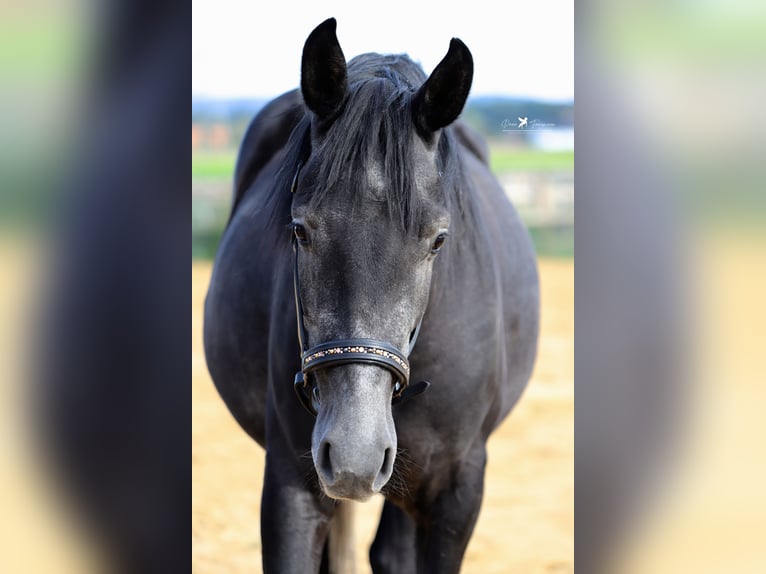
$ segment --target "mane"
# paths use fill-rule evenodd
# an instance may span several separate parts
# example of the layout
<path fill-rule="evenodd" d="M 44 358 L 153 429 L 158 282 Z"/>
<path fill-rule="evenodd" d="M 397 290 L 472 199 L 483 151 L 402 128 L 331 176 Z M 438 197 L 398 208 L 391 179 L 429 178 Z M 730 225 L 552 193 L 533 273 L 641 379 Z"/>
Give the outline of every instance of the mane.
<path fill-rule="evenodd" d="M 362 54 L 348 63 L 349 91 L 343 110 L 327 130 L 321 147 L 311 149 L 311 114 L 307 111 L 294 129 L 285 148 L 283 161 L 273 189 L 279 203 L 290 201 L 290 188 L 297 171 L 312 156 L 316 183 L 311 190 L 310 207 L 314 208 L 340 194 L 349 195 L 354 205 L 362 199 L 358 190 L 365 188 L 368 167 L 376 162 L 383 170 L 382 176 L 388 185 L 384 200 L 389 215 L 397 221 L 405 233 L 417 228 L 422 216 L 422 206 L 414 187 L 416 181 L 413 151 L 416 134 L 411 105 L 412 96 L 427 78 L 423 70 L 405 55 Z M 449 127 L 442 130 L 436 154 L 436 166 L 440 173 L 448 209 L 460 213 L 464 211 L 461 190 L 464 184 L 454 135 Z"/>

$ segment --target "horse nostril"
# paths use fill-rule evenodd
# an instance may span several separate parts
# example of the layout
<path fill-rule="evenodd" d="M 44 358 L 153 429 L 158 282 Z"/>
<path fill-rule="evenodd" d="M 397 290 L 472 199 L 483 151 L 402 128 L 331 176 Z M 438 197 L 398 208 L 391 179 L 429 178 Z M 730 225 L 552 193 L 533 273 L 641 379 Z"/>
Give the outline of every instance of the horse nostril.
<path fill-rule="evenodd" d="M 386 474 L 386 475 L 391 473 L 393 469 L 393 459 L 394 461 L 393 453 L 393 449 L 388 447 L 385 451 L 383 464 L 381 468 L 381 474 Z"/>
<path fill-rule="evenodd" d="M 374 490 L 379 490 L 388 482 L 393 470 L 394 456 L 394 452 L 392 448 L 387 448 L 384 453 L 384 459 L 377 476 L 374 481 L 373 486 Z"/>
<path fill-rule="evenodd" d="M 323 441 L 320 447 L 319 454 L 318 468 L 322 475 L 322 478 L 328 483 L 333 483 L 333 471 L 330 453 L 331 446 L 329 441 Z"/>

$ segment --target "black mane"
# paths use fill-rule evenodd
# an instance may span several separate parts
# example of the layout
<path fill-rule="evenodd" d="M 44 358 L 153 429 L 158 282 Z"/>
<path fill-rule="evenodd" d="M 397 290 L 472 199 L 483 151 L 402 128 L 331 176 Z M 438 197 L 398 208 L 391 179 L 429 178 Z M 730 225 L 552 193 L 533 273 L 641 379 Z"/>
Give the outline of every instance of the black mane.
<path fill-rule="evenodd" d="M 348 63 L 349 91 L 341 113 L 326 130 L 323 145 L 311 150 L 311 114 L 307 110 L 291 134 L 274 190 L 281 205 L 290 198 L 290 189 L 296 173 L 311 157 L 316 170 L 312 175 L 315 183 L 311 190 L 310 205 L 313 209 L 332 195 L 350 194 L 355 202 L 361 198 L 358 191 L 366 186 L 366 169 L 375 160 L 382 166 L 383 176 L 389 185 L 385 200 L 389 214 L 398 221 L 405 232 L 416 229 L 420 219 L 421 207 L 415 188 L 413 145 L 416 132 L 411 107 L 412 97 L 427 77 L 421 68 L 405 55 L 362 54 Z M 446 127 L 439 138 L 436 161 L 449 207 L 461 187 L 460 168 L 453 136 L 450 129 Z"/>

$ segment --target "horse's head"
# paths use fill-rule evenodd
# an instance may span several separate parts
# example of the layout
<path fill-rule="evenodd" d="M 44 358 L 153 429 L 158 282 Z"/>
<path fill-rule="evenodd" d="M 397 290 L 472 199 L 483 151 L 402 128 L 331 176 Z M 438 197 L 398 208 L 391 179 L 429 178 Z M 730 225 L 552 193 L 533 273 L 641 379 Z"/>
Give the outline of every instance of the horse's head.
<path fill-rule="evenodd" d="M 348 67 L 335 34 L 334 18 L 318 26 L 307 39 L 303 52 L 301 90 L 311 123 L 306 135 L 304 160 L 294 183 L 292 218 L 297 251 L 298 281 L 307 346 L 344 339 L 369 338 L 388 343 L 407 355 L 411 337 L 427 309 L 433 263 L 446 240 L 450 225 L 445 173 L 453 167 L 445 164 L 439 131 L 454 121 L 463 108 L 471 83 L 473 66 L 470 52 L 460 40 L 452 39 L 448 53 L 428 79 L 407 58 L 389 57 L 387 66 L 365 68 L 371 56 L 363 56 Z M 363 500 L 382 489 L 391 476 L 398 442 L 391 409 L 396 382 L 393 372 L 374 363 L 352 362 L 311 371 L 309 383 L 318 411 L 311 444 L 314 464 L 324 490 L 330 497 Z"/>

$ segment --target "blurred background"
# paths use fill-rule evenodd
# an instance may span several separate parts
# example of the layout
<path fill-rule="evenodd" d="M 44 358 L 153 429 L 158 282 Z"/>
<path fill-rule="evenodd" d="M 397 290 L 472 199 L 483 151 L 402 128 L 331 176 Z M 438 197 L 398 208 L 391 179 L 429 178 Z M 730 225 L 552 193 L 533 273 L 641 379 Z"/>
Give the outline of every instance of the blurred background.
<path fill-rule="evenodd" d="M 764 174 L 766 77 L 766 4 L 755 1 L 592 1 L 578 2 L 576 19 L 577 121 L 576 281 L 575 426 L 575 559 L 578 572 L 681 573 L 766 572 L 766 552 L 756 533 L 766 532 L 766 475 L 765 362 L 766 222 Z"/>
<path fill-rule="evenodd" d="M 96 4 L 78 0 L 9 1 L 0 5 L 0 468 L 0 571 L 9 573 L 164 572 L 188 571 L 189 476 L 188 299 L 178 295 L 188 293 L 188 222 L 190 213 L 186 109 L 177 107 L 188 98 L 190 16 L 163 2 L 107 2 Z"/>

